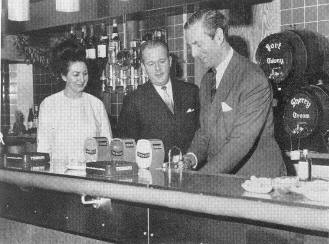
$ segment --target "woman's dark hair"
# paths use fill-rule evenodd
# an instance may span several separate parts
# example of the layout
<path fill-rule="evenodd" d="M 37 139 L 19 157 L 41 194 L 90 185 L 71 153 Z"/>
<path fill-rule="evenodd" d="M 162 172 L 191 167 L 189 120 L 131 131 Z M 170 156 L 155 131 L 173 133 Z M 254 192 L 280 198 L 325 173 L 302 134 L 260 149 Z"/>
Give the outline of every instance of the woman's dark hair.
<path fill-rule="evenodd" d="M 72 40 L 66 40 L 55 46 L 52 52 L 52 57 L 51 66 L 54 73 L 59 76 L 62 75 L 67 75 L 70 63 L 73 62 L 78 62 L 76 61 L 85 62 L 86 60 L 86 54 L 85 50 L 79 43 Z"/>

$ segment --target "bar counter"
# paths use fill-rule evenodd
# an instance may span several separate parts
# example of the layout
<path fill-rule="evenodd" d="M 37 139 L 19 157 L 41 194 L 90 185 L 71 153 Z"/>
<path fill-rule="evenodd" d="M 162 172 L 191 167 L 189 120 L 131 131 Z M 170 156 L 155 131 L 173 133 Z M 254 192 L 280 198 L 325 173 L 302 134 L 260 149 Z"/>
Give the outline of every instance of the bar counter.
<path fill-rule="evenodd" d="M 127 243 L 152 243 L 152 236 L 159 237 L 153 239 L 153 243 L 175 243 L 190 238 L 189 242 L 180 243 L 201 243 L 214 243 L 223 238 L 222 236 L 214 237 L 221 226 L 228 224 L 238 226 L 237 233 L 243 227 L 244 234 L 254 227 L 261 229 L 262 233 L 266 230 L 282 233 L 289 233 L 278 238 L 287 239 L 298 236 L 316 236 L 324 240 L 329 237 L 329 203 L 311 201 L 301 195 L 293 193 L 284 194 L 276 191 L 266 194 L 260 194 L 245 192 L 241 185 L 247 178 L 230 175 L 204 175 L 197 172 L 162 169 L 140 170 L 138 175 L 127 177 L 97 177 L 86 175 L 84 170 L 71 170 L 57 171 L 52 169 L 43 171 L 28 171 L 0 168 L 1 196 L 14 195 L 8 189 L 16 186 L 16 192 L 29 195 L 36 191 L 53 192 L 70 196 L 75 196 L 75 205 L 82 209 L 87 209 L 95 214 L 95 211 L 112 211 L 120 221 L 123 233 L 119 235 L 117 228 L 113 236 L 108 230 L 106 236 L 98 235 L 96 231 L 86 233 L 86 229 L 74 227 L 52 226 L 52 224 L 42 224 L 46 219 L 45 215 L 40 223 L 35 223 L 7 213 L 8 201 L 2 198 L 0 216 L 6 218 L 77 234 L 89 236 L 102 240 Z M 99 210 L 81 203 L 81 196 L 93 196 L 93 200 L 101 198 Z M 131 223 L 129 228 L 131 232 L 137 232 L 128 234 L 127 229 L 122 225 L 128 218 Z M 125 208 L 120 210 L 112 210 L 116 203 Z M 170 225 L 170 231 L 165 235 L 166 224 Z M 90 226 L 89 220 L 84 218 L 85 226 Z M 244 242 L 252 243 L 249 235 Z M 138 237 L 137 231 L 143 232 L 142 236 Z M 157 225 L 161 233 L 157 235 Z M 136 229 L 136 223 L 142 227 Z M 68 211 L 74 212 L 70 206 Z M 276 238 L 274 243 L 280 243 Z M 8 190 L 7 195 L 2 193 Z M 112 215 L 112 221 L 116 219 Z M 235 229 L 230 227 L 231 232 Z M 240 239 L 237 243 L 242 243 Z"/>

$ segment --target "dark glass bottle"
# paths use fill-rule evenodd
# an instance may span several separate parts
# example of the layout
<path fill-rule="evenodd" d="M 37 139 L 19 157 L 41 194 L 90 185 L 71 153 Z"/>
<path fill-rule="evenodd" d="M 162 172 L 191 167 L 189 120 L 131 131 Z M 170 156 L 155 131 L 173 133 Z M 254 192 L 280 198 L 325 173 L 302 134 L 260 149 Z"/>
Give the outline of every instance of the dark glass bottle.
<path fill-rule="evenodd" d="M 81 28 L 81 35 L 79 39 L 79 42 L 84 49 L 86 50 L 87 33 L 87 29 L 86 25 L 83 25 Z"/>
<path fill-rule="evenodd" d="M 39 107 L 36 105 L 34 105 L 33 118 L 33 129 L 34 127 L 36 131 L 38 127 L 39 110 Z"/>
<path fill-rule="evenodd" d="M 76 31 L 75 32 L 75 27 L 76 26 L 72 25 L 70 27 L 69 39 L 74 40 L 78 39 L 77 38 Z"/>
<path fill-rule="evenodd" d="M 30 134 L 32 132 L 33 124 L 33 110 L 31 107 L 29 110 L 27 121 L 27 129 Z"/>
<path fill-rule="evenodd" d="M 94 28 L 92 24 L 89 27 L 89 34 L 87 38 L 86 45 L 86 55 L 87 59 L 96 59 L 96 43 L 94 33 Z"/>
<path fill-rule="evenodd" d="M 111 43 L 112 41 L 114 48 L 115 46 L 115 53 L 117 54 L 121 49 L 121 42 L 118 31 L 118 27 L 117 24 L 116 19 L 113 19 L 112 32 Z"/>
<path fill-rule="evenodd" d="M 97 46 L 97 55 L 98 59 L 103 59 L 105 61 L 107 58 L 107 54 L 108 36 L 106 30 L 105 25 L 106 24 L 102 23 L 100 28 L 100 32 L 99 39 Z"/>

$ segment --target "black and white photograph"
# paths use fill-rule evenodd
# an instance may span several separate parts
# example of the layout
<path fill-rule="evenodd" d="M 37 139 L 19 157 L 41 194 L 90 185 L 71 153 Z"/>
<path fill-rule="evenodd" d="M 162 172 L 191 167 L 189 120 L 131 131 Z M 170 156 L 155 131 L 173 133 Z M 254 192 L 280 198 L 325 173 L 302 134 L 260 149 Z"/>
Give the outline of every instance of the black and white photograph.
<path fill-rule="evenodd" d="M 257 244 L 329 244 L 329 0 L 1 0 L 0 169 L 0 244 Z"/>

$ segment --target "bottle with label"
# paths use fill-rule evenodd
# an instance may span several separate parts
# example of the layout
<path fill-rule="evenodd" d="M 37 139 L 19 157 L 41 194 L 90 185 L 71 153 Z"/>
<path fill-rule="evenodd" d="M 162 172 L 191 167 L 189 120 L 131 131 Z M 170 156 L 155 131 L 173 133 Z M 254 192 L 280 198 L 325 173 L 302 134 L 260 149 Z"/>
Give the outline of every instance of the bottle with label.
<path fill-rule="evenodd" d="M 79 42 L 84 49 L 86 50 L 87 33 L 87 29 L 86 25 L 83 25 L 81 28 L 81 35 L 79 39 Z M 86 59 L 87 57 L 87 52 L 86 54 Z"/>
<path fill-rule="evenodd" d="M 304 149 L 302 153 L 301 157 L 298 164 L 298 176 L 300 180 L 305 181 L 311 181 L 312 177 L 312 171 L 311 173 L 312 167 L 311 159 L 308 158 L 308 150 L 306 149 Z"/>
<path fill-rule="evenodd" d="M 113 46 L 115 46 L 116 55 L 121 49 L 121 41 L 119 37 L 118 28 L 116 19 L 113 19 L 112 32 L 111 42 L 113 42 Z"/>
<path fill-rule="evenodd" d="M 33 121 L 33 129 L 34 127 L 36 131 L 38 127 L 38 115 L 39 109 L 37 105 L 34 105 Z"/>
<path fill-rule="evenodd" d="M 108 61 L 106 65 L 106 76 L 108 79 L 108 86 L 113 88 L 114 91 L 118 85 L 119 86 L 120 81 L 119 76 L 120 78 L 120 67 L 117 61 L 117 55 L 120 50 L 120 46 L 121 44 L 118 32 L 118 29 L 116 19 L 113 19 L 112 32 L 111 38 L 109 39 L 108 48 Z"/>
<path fill-rule="evenodd" d="M 31 131 L 33 127 L 33 110 L 31 107 L 29 110 L 27 121 L 27 128 L 29 133 L 31 133 Z"/>
<path fill-rule="evenodd" d="M 134 40 L 130 42 L 131 58 L 131 63 L 130 67 L 131 71 L 130 73 L 131 85 L 136 89 L 139 84 L 140 75 L 141 71 L 140 72 L 141 66 L 138 51 L 138 41 Z"/>
<path fill-rule="evenodd" d="M 105 64 L 107 60 L 107 54 L 108 36 L 106 31 L 105 24 L 103 23 L 101 23 L 99 39 L 97 46 L 97 57 L 100 62 Z"/>
<path fill-rule="evenodd" d="M 108 91 L 111 92 L 114 90 L 116 82 L 117 77 L 114 71 L 114 65 L 109 63 L 108 62 L 105 68 L 105 69 L 106 83 L 107 81 L 106 86 Z"/>
<path fill-rule="evenodd" d="M 76 31 L 75 30 L 75 26 L 73 25 L 70 26 L 69 39 L 74 40 L 78 39 L 77 38 Z"/>
<path fill-rule="evenodd" d="M 120 72 L 119 81 L 116 86 L 116 90 L 119 92 L 121 92 L 125 94 L 126 92 L 128 76 L 127 74 L 127 70 L 125 70 L 121 69 Z"/>
<path fill-rule="evenodd" d="M 94 33 L 94 28 L 92 24 L 89 27 L 89 36 L 87 37 L 86 46 L 86 58 L 88 59 L 95 60 L 96 58 L 96 45 Z"/>
<path fill-rule="evenodd" d="M 107 90 L 107 79 L 105 75 L 105 71 L 103 68 L 102 73 L 100 79 L 100 81 L 102 85 L 102 93 L 107 92 L 108 88 Z"/>

